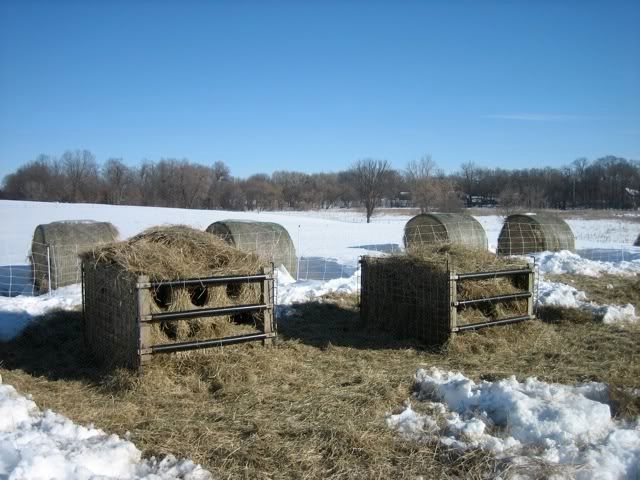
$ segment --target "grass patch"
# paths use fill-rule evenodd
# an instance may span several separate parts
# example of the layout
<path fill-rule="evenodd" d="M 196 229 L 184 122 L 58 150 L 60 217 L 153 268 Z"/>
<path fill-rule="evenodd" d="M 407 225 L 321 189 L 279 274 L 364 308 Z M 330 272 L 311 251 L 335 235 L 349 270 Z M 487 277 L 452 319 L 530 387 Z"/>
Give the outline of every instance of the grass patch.
<path fill-rule="evenodd" d="M 397 410 L 413 390 L 413 374 L 416 368 L 434 366 L 463 372 L 474 379 L 496 379 L 515 374 L 520 380 L 531 375 L 550 382 L 572 383 L 590 380 L 608 382 L 615 388 L 615 413 L 620 416 L 632 415 L 639 410 L 638 398 L 628 393 L 640 386 L 640 327 L 619 328 L 565 317 L 563 311 L 547 312 L 550 322 L 534 321 L 457 335 L 442 351 L 428 350 L 411 341 L 392 339 L 380 332 L 361 330 L 355 296 L 334 296 L 326 301 L 296 306 L 292 315 L 280 321 L 280 340 L 276 348 L 267 349 L 251 344 L 211 350 L 205 355 L 167 356 L 140 376 L 125 370 L 104 372 L 90 362 L 82 347 L 81 318 L 76 312 L 52 315 L 32 327 L 20 338 L 0 346 L 0 371 L 5 381 L 33 397 L 42 408 L 50 408 L 80 423 L 91 423 L 112 433 L 131 432 L 131 439 L 147 455 L 173 454 L 191 458 L 223 478 L 416 478 L 493 478 L 505 468 L 485 453 L 475 451 L 460 455 L 434 443 L 406 441 L 385 427 L 384 414 Z"/>

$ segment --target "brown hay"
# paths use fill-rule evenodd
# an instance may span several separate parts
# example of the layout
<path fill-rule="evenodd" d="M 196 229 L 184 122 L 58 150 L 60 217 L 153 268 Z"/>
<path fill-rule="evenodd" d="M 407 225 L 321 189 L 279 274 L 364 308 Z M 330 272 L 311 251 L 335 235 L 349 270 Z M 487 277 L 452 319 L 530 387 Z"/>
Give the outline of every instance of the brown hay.
<path fill-rule="evenodd" d="M 148 276 L 152 282 L 216 276 L 250 275 L 262 272 L 261 268 L 267 264 L 254 254 L 241 251 L 212 235 L 183 225 L 151 227 L 126 241 L 113 243 L 96 248 L 84 255 L 84 260 L 89 267 L 114 265 L 127 272 Z M 259 303 L 261 292 L 260 285 L 253 283 L 187 287 L 160 286 L 152 292 L 151 313 L 170 312 L 206 308 Z M 186 321 L 163 322 L 152 326 L 152 342 L 165 343 L 175 340 L 192 340 L 221 337 L 255 331 L 257 318 L 249 316 L 225 316 L 196 318 Z"/>
<path fill-rule="evenodd" d="M 235 275 L 256 273 L 261 266 L 266 265 L 256 255 L 238 250 L 217 237 L 184 225 L 152 227 L 124 242 L 117 242 L 98 247 L 84 255 L 84 259 L 96 263 L 117 264 L 125 270 L 140 275 L 147 275 L 153 281 L 172 280 L 186 278 L 194 278 L 221 275 Z"/>
<path fill-rule="evenodd" d="M 483 249 L 471 248 L 460 245 L 448 244 L 442 244 L 433 246 L 424 246 L 408 249 L 408 255 L 410 259 L 425 263 L 428 267 L 444 271 L 448 269 L 460 273 L 485 272 L 503 270 L 513 268 L 524 268 L 528 265 L 524 259 L 515 257 L 501 257 Z M 461 280 L 457 282 L 457 300 L 466 300 L 486 298 L 494 296 L 525 292 L 527 286 L 518 281 L 515 277 L 496 277 L 498 278 Z M 503 318 L 527 314 L 527 300 L 513 300 L 504 302 L 493 302 L 465 307 L 458 312 L 458 324 L 469 324 L 482 322 L 492 318 Z"/>
<path fill-rule="evenodd" d="M 434 245 L 421 245 L 409 248 L 407 251 L 409 258 L 428 264 L 432 268 L 437 268 L 446 271 L 448 267 L 455 270 L 460 273 L 465 273 L 481 271 L 492 271 L 513 268 L 523 268 L 528 264 L 524 259 L 516 257 L 506 257 L 498 256 L 486 250 L 448 243 Z"/>

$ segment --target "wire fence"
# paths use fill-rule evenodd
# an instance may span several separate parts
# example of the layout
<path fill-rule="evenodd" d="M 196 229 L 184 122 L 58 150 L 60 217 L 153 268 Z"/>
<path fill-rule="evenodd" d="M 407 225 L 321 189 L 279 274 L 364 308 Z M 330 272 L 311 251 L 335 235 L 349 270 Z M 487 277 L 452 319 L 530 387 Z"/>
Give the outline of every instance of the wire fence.
<path fill-rule="evenodd" d="M 398 241 L 398 229 L 385 231 L 376 237 L 379 243 L 362 244 L 356 241 L 350 241 L 342 232 L 319 227 L 309 231 L 301 228 L 290 237 L 285 233 L 260 231 L 253 233 L 236 234 L 233 243 L 257 254 L 278 266 L 283 265 L 295 280 L 303 281 L 312 280 L 325 281 L 340 278 L 349 278 L 357 272 L 359 259 L 363 254 L 374 255 L 387 255 L 403 251 L 405 239 Z M 0 240 L 0 292 L 0 296 L 39 295 L 69 285 L 81 283 L 81 261 L 79 256 L 94 246 L 83 244 L 48 245 L 42 244 L 32 245 L 29 253 L 8 241 Z M 554 239 L 549 225 L 511 224 L 507 233 L 503 232 L 498 236 L 497 245 L 488 245 L 504 253 L 521 254 L 574 247 L 567 238 Z M 577 254 L 586 259 L 607 262 L 640 261 L 640 248 L 615 242 L 616 238 L 598 234 L 597 239 L 588 237 L 577 239 L 578 247 Z M 412 238 L 421 242 L 450 241 L 478 246 L 478 228 L 464 223 L 445 225 L 421 225 L 411 232 Z M 387 242 L 379 242 L 384 236 Z"/>

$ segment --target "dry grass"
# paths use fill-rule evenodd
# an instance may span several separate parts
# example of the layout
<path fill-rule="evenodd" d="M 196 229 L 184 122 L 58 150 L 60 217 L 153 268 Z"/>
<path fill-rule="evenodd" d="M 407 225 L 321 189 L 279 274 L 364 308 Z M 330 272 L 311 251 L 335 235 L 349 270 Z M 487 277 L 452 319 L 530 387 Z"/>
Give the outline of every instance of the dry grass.
<path fill-rule="evenodd" d="M 166 356 L 141 376 L 122 370 L 102 373 L 83 354 L 79 313 L 68 312 L 52 315 L 25 332 L 24 336 L 0 347 L 0 371 L 5 381 L 30 394 L 41 407 L 53 409 L 81 423 L 94 422 L 98 427 L 121 435 L 130 430 L 132 441 L 148 455 L 174 454 L 191 458 L 225 478 L 417 478 L 493 478 L 505 467 L 479 451 L 459 455 L 436 444 L 406 441 L 385 427 L 384 414 L 397 410 L 411 393 L 415 368 L 432 366 L 461 371 L 475 379 L 496 379 L 515 374 L 520 380 L 531 375 L 550 382 L 572 383 L 590 380 L 609 382 L 614 388 L 615 414 L 622 416 L 638 413 L 638 399 L 621 397 L 630 388 L 640 388 L 640 328 L 621 329 L 579 319 L 565 320 L 563 310 L 543 312 L 550 322 L 534 321 L 458 335 L 441 351 L 430 351 L 408 341 L 393 340 L 379 332 L 360 329 L 355 297 L 335 296 L 325 302 L 299 305 L 293 315 L 280 321 L 281 340 L 276 348 L 265 349 L 257 345 L 236 346 L 187 357 Z"/>

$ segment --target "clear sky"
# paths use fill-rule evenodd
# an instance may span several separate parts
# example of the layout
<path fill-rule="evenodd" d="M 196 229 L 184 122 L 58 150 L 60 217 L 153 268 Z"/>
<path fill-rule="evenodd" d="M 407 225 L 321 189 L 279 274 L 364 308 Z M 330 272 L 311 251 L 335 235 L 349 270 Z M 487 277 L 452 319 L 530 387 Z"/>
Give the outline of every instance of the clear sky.
<path fill-rule="evenodd" d="M 122 156 L 128 164 L 177 156 L 208 165 L 222 159 L 236 176 L 284 169 L 311 172 L 341 170 L 363 157 L 384 158 L 398 168 L 428 152 L 448 172 L 471 160 L 482 166 L 512 168 L 566 165 L 582 155 L 592 159 L 608 154 L 640 159 L 640 1 L 600 1 L 341 1 L 253 2 L 231 1 L 58 1 L 0 0 L 0 177 L 42 153 L 59 155 L 66 149 L 89 148 L 99 161 Z"/>

